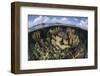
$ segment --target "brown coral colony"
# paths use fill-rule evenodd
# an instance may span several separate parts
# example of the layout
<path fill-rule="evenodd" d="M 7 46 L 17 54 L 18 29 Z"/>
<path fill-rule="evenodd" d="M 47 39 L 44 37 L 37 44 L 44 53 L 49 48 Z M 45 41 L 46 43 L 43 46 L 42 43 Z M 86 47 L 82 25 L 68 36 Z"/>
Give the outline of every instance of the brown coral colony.
<path fill-rule="evenodd" d="M 73 59 L 83 58 L 87 58 L 87 31 L 76 27 L 72 27 L 66 26 L 67 27 L 59 26 L 54 26 L 50 27 L 34 31 L 29 33 L 29 60 L 45 60 L 60 59 L 71 59 L 75 58 Z"/>

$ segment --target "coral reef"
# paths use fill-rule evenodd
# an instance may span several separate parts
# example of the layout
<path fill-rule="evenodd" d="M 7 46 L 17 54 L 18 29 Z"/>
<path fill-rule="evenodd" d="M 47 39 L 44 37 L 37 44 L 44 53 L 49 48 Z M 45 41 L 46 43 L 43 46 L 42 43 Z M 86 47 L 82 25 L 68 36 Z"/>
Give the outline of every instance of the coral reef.
<path fill-rule="evenodd" d="M 31 32 L 28 33 L 28 60 L 47 60 L 62 59 L 74 59 L 83 58 L 87 58 L 88 49 L 87 44 L 88 40 L 87 42 L 88 37 L 87 39 L 87 33 L 88 35 L 87 31 L 76 27 L 72 27 L 66 26 L 67 27 L 59 26 L 51 26 L 53 27 L 49 27 L 47 28 L 41 29 Z"/>

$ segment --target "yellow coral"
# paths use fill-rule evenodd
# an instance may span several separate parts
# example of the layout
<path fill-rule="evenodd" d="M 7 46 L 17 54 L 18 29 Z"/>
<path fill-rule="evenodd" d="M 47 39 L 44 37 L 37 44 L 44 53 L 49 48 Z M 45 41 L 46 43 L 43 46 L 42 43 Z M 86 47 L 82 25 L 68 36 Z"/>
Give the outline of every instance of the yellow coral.
<path fill-rule="evenodd" d="M 66 48 L 70 48 L 70 46 L 69 46 L 67 41 L 66 40 L 62 41 L 65 43 L 63 45 L 60 43 L 62 39 L 61 37 L 57 36 L 53 37 L 55 36 L 52 37 L 55 38 L 51 40 L 52 44 L 56 47 L 57 45 L 60 49 L 64 50 Z"/>
<path fill-rule="evenodd" d="M 38 31 L 34 32 L 33 31 L 32 38 L 35 40 L 39 40 L 40 36 L 40 32 Z"/>

